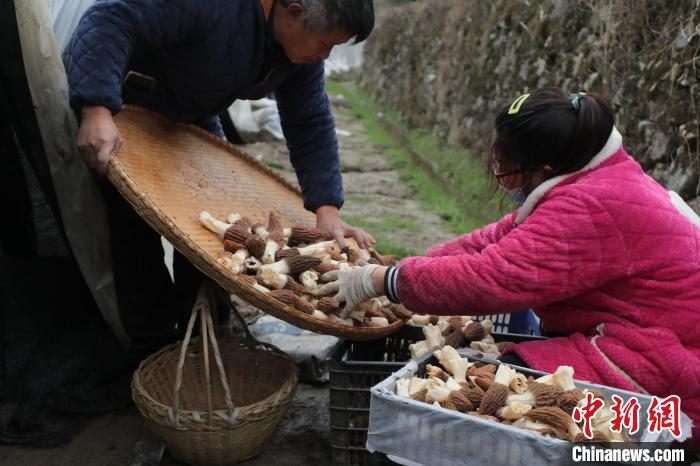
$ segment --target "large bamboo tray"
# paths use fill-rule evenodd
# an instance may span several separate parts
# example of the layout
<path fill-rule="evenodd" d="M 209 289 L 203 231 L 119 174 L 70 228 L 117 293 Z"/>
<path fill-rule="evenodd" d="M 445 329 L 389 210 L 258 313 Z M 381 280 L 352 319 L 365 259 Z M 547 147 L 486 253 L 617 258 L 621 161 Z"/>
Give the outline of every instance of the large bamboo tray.
<path fill-rule="evenodd" d="M 224 248 L 218 238 L 199 224 L 198 217 L 201 210 L 206 210 L 216 217 L 224 219 L 230 213 L 237 212 L 264 223 L 270 210 L 278 211 L 285 224 L 314 224 L 314 216 L 304 209 L 301 194 L 296 187 L 243 151 L 195 126 L 171 122 L 159 114 L 132 106 L 128 106 L 114 118 L 124 141 L 118 156 L 111 158 L 107 172 L 108 178 L 145 221 L 169 241 L 198 268 L 225 289 L 264 311 L 299 327 L 321 333 L 341 336 L 354 340 L 366 340 L 380 338 L 398 330 L 403 323 L 399 321 L 387 327 L 379 328 L 350 327 L 313 318 L 256 290 L 217 262 Z"/>

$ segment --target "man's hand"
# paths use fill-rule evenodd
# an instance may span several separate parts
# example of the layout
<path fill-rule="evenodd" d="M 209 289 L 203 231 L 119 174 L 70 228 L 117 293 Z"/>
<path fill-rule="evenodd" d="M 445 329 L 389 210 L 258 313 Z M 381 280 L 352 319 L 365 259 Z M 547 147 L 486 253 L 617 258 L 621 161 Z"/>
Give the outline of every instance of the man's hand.
<path fill-rule="evenodd" d="M 325 230 L 331 233 L 341 249 L 346 247 L 344 237 L 353 237 L 357 242 L 360 247 L 365 249 L 373 246 L 376 242 L 373 237 L 362 229 L 353 227 L 340 220 L 338 207 L 330 205 L 326 205 L 319 207 L 316 211 L 317 227 Z"/>
<path fill-rule="evenodd" d="M 346 318 L 359 304 L 372 298 L 380 296 L 385 294 L 383 280 L 388 268 L 371 264 L 365 266 L 328 272 L 323 275 L 323 279 L 331 282 L 327 285 L 332 289 L 337 289 L 337 293 L 334 298 L 337 302 L 345 303 L 344 309 L 341 313 L 341 318 Z"/>
<path fill-rule="evenodd" d="M 82 122 L 79 130 L 77 143 L 82 157 L 88 166 L 98 172 L 102 176 L 106 171 L 110 155 L 118 153 L 122 143 L 121 137 L 112 117 L 111 111 L 107 108 L 102 106 L 88 106 L 83 108 L 82 115 Z"/>

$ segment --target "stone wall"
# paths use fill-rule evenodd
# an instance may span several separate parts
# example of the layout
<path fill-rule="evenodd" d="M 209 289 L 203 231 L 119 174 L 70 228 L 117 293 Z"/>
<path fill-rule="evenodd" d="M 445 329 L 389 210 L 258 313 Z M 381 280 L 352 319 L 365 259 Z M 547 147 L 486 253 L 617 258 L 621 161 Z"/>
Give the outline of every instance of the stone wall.
<path fill-rule="evenodd" d="M 361 82 L 376 98 L 399 111 L 410 125 L 429 129 L 446 141 L 472 148 L 482 153 L 497 111 L 527 89 L 555 84 L 571 92 L 582 90 L 603 92 L 611 98 L 625 145 L 650 174 L 670 189 L 677 191 L 698 210 L 700 186 L 699 94 L 700 44 L 700 1 L 634 0 L 421 0 L 382 7 L 381 21 L 367 43 Z"/>

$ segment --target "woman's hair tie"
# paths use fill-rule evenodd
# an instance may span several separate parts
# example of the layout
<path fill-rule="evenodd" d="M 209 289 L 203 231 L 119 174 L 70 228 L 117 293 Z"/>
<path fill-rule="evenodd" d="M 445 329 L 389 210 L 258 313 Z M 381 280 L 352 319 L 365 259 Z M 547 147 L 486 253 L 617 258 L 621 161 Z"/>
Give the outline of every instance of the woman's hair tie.
<path fill-rule="evenodd" d="M 570 94 L 569 98 L 572 106 L 576 111 L 579 111 L 581 105 L 580 101 L 580 97 L 585 96 L 585 92 L 581 92 L 574 94 Z"/>

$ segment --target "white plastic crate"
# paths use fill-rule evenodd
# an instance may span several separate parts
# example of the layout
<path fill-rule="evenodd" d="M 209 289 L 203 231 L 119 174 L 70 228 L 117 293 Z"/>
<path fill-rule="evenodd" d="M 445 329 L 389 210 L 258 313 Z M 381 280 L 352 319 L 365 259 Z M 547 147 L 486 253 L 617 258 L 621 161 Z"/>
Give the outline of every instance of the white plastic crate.
<path fill-rule="evenodd" d="M 432 360 L 432 355 L 428 355 L 418 361 L 411 361 L 400 370 L 372 388 L 367 448 L 371 452 L 378 451 L 403 464 L 433 466 L 461 466 L 470 465 L 509 466 L 542 466 L 571 464 L 571 443 L 532 432 L 401 397 L 395 394 L 396 380 L 422 373 L 425 364 Z M 652 434 L 648 433 L 645 414 L 652 397 L 576 380 L 577 388 L 594 388 L 604 393 L 609 400 L 613 393 L 626 400 L 635 395 L 640 404 L 640 429 L 632 438 L 637 441 L 667 443 L 674 439 L 668 431 Z M 464 357 L 485 362 L 500 363 L 492 358 L 479 358 L 476 352 L 465 349 L 459 351 Z M 683 434 L 690 436 L 690 420 L 683 414 L 681 424 Z M 546 373 L 518 367 L 519 372 L 538 377 Z"/>

